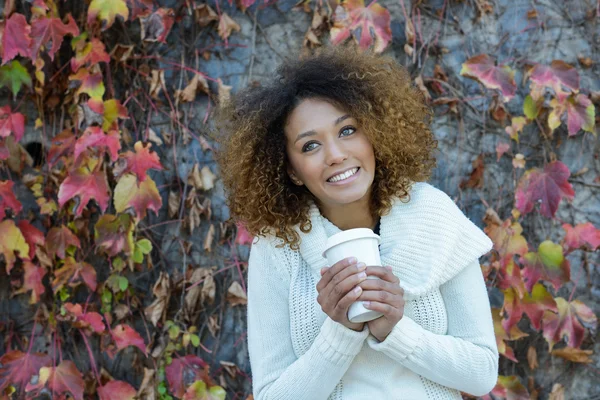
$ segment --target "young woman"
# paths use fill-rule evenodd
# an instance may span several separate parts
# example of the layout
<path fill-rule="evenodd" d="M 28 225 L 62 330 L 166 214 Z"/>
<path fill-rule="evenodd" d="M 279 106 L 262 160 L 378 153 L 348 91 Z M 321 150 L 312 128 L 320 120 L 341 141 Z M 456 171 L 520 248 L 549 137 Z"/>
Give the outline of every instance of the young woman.
<path fill-rule="evenodd" d="M 425 182 L 434 168 L 437 143 L 428 126 L 432 114 L 419 91 L 412 86 L 408 72 L 388 57 L 362 53 L 349 47 L 323 48 L 317 54 L 282 63 L 273 79 L 259 87 L 244 89 L 217 111 L 217 138 L 220 146 L 217 155 L 232 217 L 243 223 L 254 238 L 248 263 L 248 344 L 255 399 L 309 400 L 330 399 L 461 399 L 460 391 L 481 396 L 492 390 L 497 380 L 498 354 L 488 297 L 478 259 L 492 248 L 492 241 L 462 213 L 446 194 Z M 340 231 L 360 227 L 372 229 L 381 236 L 380 251 L 383 266 L 368 266 L 349 258 L 329 267 L 322 255 L 327 238 Z M 383 316 L 367 323 L 353 324 L 346 318 L 347 309 L 354 301 L 365 301 L 365 307 L 382 312 Z M 370 274 L 381 278 L 365 280 Z"/>

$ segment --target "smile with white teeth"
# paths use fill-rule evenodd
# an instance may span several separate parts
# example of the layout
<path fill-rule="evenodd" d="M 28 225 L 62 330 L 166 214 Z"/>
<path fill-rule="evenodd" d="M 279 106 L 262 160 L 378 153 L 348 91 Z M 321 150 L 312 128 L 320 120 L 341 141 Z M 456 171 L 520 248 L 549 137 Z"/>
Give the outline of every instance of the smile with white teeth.
<path fill-rule="evenodd" d="M 327 180 L 329 182 L 337 182 L 348 178 L 353 175 L 357 172 L 359 168 L 357 167 L 347 171 L 346 172 L 335 176 Z"/>

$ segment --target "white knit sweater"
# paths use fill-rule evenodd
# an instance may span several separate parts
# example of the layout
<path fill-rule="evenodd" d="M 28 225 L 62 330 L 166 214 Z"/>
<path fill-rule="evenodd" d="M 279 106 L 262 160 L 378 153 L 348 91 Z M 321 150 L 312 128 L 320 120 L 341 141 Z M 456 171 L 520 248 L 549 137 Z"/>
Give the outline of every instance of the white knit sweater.
<path fill-rule="evenodd" d="M 366 323 L 363 332 L 353 331 L 330 319 L 321 309 L 316 300 L 320 268 L 327 264 L 322 254 L 327 237 L 341 231 L 321 214 L 313 203 L 310 212 L 312 230 L 307 234 L 301 233 L 300 251 L 292 251 L 289 247 L 275 248 L 278 239 L 271 237 L 255 239 L 250 252 L 248 275 L 248 344 L 253 380 L 253 392 L 256 400 L 310 400 L 399 399 L 408 400 L 431 399 L 461 399 L 460 391 L 479 396 L 488 393 L 495 385 L 498 374 L 498 353 L 488 297 L 478 258 L 491 250 L 492 242 L 479 228 L 468 219 L 445 193 L 424 182 L 413 185 L 410 202 L 395 201 L 389 214 L 381 218 L 381 239 L 380 252 L 383 265 L 391 265 L 405 291 L 405 308 L 403 317 L 382 343 L 370 335 Z"/>

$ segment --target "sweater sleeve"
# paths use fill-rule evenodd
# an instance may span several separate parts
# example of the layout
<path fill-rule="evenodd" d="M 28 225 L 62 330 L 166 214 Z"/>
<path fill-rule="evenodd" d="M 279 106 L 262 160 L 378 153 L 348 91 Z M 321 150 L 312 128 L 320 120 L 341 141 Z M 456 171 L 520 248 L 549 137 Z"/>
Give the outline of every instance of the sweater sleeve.
<path fill-rule="evenodd" d="M 436 383 L 477 396 L 483 396 L 494 388 L 498 375 L 498 351 L 496 343 L 488 295 L 478 259 L 466 267 L 453 278 L 439 288 L 446 306 L 448 319 L 447 335 L 441 335 L 428 331 L 406 315 L 402 318 L 384 341 L 380 342 L 371 335 L 367 340 L 370 347 L 387 355 L 422 376 Z"/>
<path fill-rule="evenodd" d="M 248 264 L 248 296 L 247 312 L 249 357 L 252 371 L 253 387 L 253 395 L 256 400 L 316 400 L 328 398 L 360 350 L 369 332 L 367 325 L 362 332 L 357 332 L 338 323 L 327 317 L 313 343 L 306 353 L 297 359 L 292 345 L 289 310 L 289 295 L 290 279 L 284 265 L 266 240 L 261 239 L 252 245 Z"/>

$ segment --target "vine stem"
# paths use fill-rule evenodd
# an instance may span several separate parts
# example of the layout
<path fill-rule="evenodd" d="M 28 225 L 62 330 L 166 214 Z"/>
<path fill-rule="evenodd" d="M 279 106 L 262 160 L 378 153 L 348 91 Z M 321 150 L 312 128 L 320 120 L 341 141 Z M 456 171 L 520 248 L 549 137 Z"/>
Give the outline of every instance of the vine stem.
<path fill-rule="evenodd" d="M 98 372 L 97 369 L 95 358 L 92 351 L 86 336 L 82 329 L 78 329 L 83 339 L 87 349 L 90 359 L 91 366 L 97 381 L 99 387 L 100 385 L 101 387 L 100 377 Z"/>

